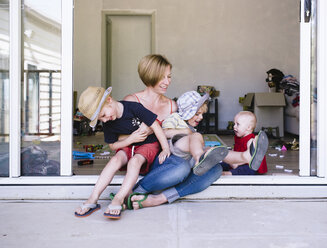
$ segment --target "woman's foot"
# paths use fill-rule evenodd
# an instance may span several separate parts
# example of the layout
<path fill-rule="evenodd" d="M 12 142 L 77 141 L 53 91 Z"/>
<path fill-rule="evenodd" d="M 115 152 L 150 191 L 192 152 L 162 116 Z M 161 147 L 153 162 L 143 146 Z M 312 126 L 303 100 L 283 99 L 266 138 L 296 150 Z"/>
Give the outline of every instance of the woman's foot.
<path fill-rule="evenodd" d="M 166 197 L 162 194 L 156 195 L 150 194 L 148 195 L 142 194 L 140 195 L 133 195 L 131 198 L 133 209 L 135 210 L 146 207 L 151 207 L 158 206 L 167 202 L 167 201 Z"/>

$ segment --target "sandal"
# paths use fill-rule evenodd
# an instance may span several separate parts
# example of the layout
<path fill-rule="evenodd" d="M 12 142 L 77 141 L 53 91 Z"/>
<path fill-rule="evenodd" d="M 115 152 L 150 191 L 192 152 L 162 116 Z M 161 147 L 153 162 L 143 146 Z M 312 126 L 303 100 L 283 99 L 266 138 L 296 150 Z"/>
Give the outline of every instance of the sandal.
<path fill-rule="evenodd" d="M 140 209 L 143 208 L 142 202 L 146 200 L 148 196 L 148 194 L 146 193 L 139 193 L 135 192 L 129 195 L 127 204 L 127 208 L 131 210 L 133 209 L 133 204 L 131 203 L 133 203 L 131 199 L 134 195 L 143 195 L 144 197 L 143 199 L 135 201 L 138 203 Z"/>

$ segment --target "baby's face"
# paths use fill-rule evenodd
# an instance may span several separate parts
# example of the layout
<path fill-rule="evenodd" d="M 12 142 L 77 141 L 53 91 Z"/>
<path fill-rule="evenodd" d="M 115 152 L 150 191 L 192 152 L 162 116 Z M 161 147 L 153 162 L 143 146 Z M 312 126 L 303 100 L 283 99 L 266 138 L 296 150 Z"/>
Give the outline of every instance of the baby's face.
<path fill-rule="evenodd" d="M 234 119 L 234 132 L 237 137 L 243 137 L 251 133 L 250 122 L 250 118 L 244 115 L 236 115 Z"/>
<path fill-rule="evenodd" d="M 199 125 L 199 123 L 203 118 L 203 114 L 205 113 L 201 110 L 197 110 L 199 111 L 197 112 L 196 113 L 192 118 L 187 121 L 190 126 L 195 127 Z"/>

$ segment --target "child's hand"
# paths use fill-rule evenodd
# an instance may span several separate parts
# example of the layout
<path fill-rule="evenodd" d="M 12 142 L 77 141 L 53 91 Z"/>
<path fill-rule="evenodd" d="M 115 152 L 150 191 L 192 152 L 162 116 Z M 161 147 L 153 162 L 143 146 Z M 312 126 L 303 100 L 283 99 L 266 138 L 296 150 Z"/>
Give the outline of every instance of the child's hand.
<path fill-rule="evenodd" d="M 165 160 L 166 158 L 170 156 L 170 151 L 169 149 L 165 149 L 163 150 L 162 150 L 158 156 L 159 159 L 159 163 L 162 164 Z"/>
<path fill-rule="evenodd" d="M 137 129 L 142 133 L 148 134 L 146 135 L 148 136 L 153 133 L 153 130 L 148 126 L 142 122 L 139 128 Z"/>
<path fill-rule="evenodd" d="M 138 129 L 132 133 L 129 137 L 131 142 L 129 143 L 135 143 L 144 141 L 147 138 L 148 134 L 148 133 L 143 130 L 139 129 Z"/>

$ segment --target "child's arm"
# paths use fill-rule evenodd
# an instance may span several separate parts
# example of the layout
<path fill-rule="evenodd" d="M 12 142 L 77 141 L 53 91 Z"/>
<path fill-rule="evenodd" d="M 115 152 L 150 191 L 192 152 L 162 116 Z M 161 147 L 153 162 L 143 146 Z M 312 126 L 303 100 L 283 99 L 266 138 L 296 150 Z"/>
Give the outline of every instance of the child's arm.
<path fill-rule="evenodd" d="M 141 142 L 145 140 L 147 138 L 148 134 L 142 130 L 140 129 L 138 129 L 131 134 L 127 136 L 123 139 L 117 139 L 119 140 L 115 142 L 108 145 L 111 150 L 116 150 L 121 148 L 126 147 L 134 143 Z"/>
<path fill-rule="evenodd" d="M 157 121 L 153 121 L 155 122 L 151 125 L 151 128 L 154 132 L 161 146 L 162 150 L 158 156 L 159 158 L 159 162 L 161 165 L 168 156 L 169 158 L 170 152 L 170 151 L 167 139 L 161 127 Z"/>

